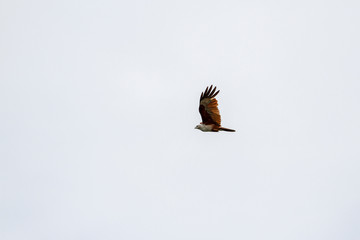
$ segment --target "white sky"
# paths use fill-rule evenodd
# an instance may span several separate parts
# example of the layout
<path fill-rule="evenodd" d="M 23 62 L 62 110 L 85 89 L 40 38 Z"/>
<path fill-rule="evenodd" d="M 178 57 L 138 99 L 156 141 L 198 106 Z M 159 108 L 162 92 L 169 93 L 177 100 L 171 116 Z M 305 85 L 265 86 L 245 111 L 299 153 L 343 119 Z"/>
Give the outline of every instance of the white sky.
<path fill-rule="evenodd" d="M 360 239 L 360 107 L 360 14 L 360 3 L 355 1 L 169 1 L 0 1 L 0 240 L 30 239 L 75 240 L 81 239 L 172 240 L 264 240 L 354 240 Z M 221 90 L 218 99 L 224 127 L 235 128 L 237 133 L 204 133 L 193 128 L 199 123 L 198 102 L 200 94 L 209 84 L 214 84 Z"/>

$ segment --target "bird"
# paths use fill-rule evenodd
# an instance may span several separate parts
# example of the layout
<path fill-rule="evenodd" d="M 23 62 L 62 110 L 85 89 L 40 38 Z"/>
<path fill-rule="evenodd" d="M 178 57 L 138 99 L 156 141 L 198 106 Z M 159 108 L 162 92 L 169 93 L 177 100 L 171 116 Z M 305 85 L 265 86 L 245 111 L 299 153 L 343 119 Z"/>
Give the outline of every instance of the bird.
<path fill-rule="evenodd" d="M 201 93 L 200 99 L 199 110 L 202 120 L 202 122 L 194 128 L 200 130 L 204 132 L 215 132 L 222 131 L 235 132 L 235 130 L 227 128 L 222 127 L 221 124 L 221 118 L 220 113 L 218 107 L 218 103 L 215 97 L 220 91 L 220 90 L 216 91 L 216 85 L 214 89 L 212 84 L 211 86 L 206 88 L 204 92 Z"/>

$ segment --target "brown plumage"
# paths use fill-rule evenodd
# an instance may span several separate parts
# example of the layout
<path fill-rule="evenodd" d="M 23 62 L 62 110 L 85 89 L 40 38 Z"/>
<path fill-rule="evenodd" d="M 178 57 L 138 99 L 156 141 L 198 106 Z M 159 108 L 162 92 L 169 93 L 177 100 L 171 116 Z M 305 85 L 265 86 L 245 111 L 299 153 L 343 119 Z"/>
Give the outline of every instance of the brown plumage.
<path fill-rule="evenodd" d="M 211 84 L 210 89 L 208 86 L 206 89 L 201 95 L 200 100 L 199 111 L 201 115 L 202 121 L 202 123 L 195 128 L 202 130 L 203 131 L 214 131 L 216 132 L 220 130 L 234 132 L 235 130 L 225 128 L 221 127 L 221 118 L 220 113 L 218 107 L 218 103 L 215 97 L 219 92 L 219 91 L 220 90 L 216 91 L 216 86 L 213 90 L 213 86 Z"/>

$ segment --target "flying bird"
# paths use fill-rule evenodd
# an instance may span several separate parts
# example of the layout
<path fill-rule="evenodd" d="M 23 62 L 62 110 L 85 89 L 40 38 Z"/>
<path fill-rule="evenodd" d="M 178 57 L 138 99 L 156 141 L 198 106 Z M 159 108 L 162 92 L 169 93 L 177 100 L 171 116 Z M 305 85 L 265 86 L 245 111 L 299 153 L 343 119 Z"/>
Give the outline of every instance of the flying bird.
<path fill-rule="evenodd" d="M 210 131 L 214 132 L 223 131 L 235 132 L 235 130 L 222 127 L 221 126 L 221 118 L 220 113 L 218 107 L 218 103 L 215 97 L 219 92 L 220 90 L 216 91 L 216 86 L 213 90 L 211 84 L 210 89 L 208 86 L 205 91 L 201 93 L 200 101 L 199 110 L 202 120 L 202 122 L 194 128 L 200 130 L 204 132 L 208 132 Z"/>

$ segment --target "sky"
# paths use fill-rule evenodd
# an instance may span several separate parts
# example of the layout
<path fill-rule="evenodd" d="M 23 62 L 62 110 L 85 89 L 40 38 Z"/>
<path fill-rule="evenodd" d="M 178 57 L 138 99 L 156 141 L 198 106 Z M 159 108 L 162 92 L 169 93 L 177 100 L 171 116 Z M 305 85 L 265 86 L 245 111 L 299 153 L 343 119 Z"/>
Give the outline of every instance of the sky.
<path fill-rule="evenodd" d="M 360 3 L 356 1 L 261 1 L 158 1 L 101 1 L 85 0 L 40 1 L 2 0 L 0 6 L 0 237 L 4 240 L 62 240 L 95 239 L 158 240 L 273 240 L 351 240 L 360 239 L 360 107 L 360 31 Z M 221 90 L 217 97 L 224 127 L 236 129 L 235 133 L 226 132 L 208 133 L 193 129 L 201 120 L 198 110 L 200 93 L 213 83 Z"/>

